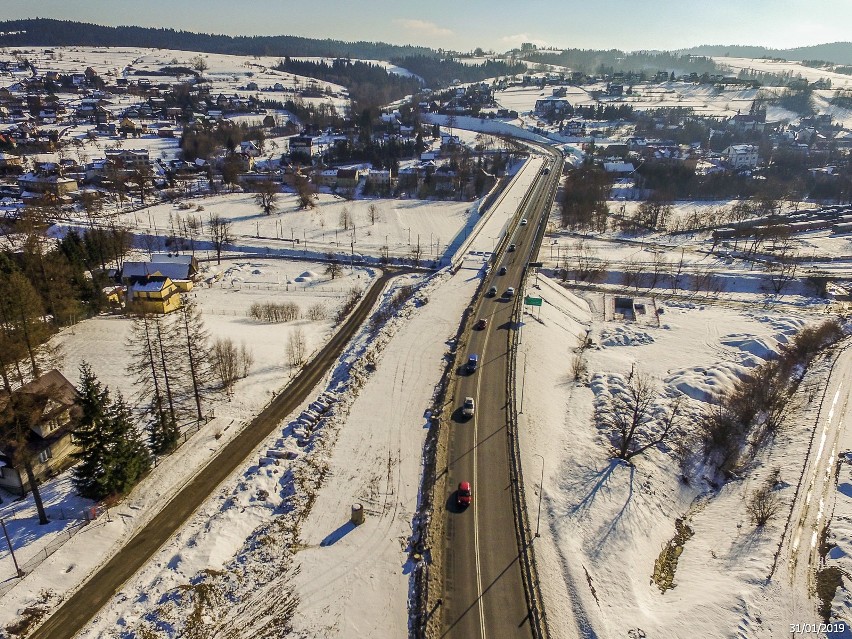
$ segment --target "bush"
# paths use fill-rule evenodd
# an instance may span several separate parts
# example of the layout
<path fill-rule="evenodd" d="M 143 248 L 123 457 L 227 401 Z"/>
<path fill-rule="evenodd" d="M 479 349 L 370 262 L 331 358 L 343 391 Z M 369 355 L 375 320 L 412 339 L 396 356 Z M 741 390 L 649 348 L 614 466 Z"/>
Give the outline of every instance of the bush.
<path fill-rule="evenodd" d="M 295 303 L 291 302 L 277 304 L 268 302 L 266 303 L 255 303 L 250 307 L 249 314 L 252 318 L 262 321 L 273 323 L 278 323 L 292 321 L 298 319 L 301 315 L 299 306 Z"/>
<path fill-rule="evenodd" d="M 768 484 L 754 491 L 746 504 L 747 510 L 753 522 L 758 527 L 762 527 L 774 518 L 780 509 L 780 501 L 776 493 L 773 492 L 771 486 Z"/>
<path fill-rule="evenodd" d="M 308 319 L 314 321 L 318 321 L 325 320 L 328 315 L 327 308 L 324 303 L 319 302 L 314 304 L 309 307 L 306 315 Z"/>

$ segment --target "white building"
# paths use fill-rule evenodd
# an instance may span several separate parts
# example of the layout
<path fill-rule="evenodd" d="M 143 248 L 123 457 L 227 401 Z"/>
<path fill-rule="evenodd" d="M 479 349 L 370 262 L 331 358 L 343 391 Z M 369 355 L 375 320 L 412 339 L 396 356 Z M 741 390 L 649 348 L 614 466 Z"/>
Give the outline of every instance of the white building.
<path fill-rule="evenodd" d="M 729 146 L 724 152 L 729 166 L 734 169 L 744 169 L 753 168 L 757 166 L 759 159 L 757 147 L 753 145 L 743 144 Z"/>

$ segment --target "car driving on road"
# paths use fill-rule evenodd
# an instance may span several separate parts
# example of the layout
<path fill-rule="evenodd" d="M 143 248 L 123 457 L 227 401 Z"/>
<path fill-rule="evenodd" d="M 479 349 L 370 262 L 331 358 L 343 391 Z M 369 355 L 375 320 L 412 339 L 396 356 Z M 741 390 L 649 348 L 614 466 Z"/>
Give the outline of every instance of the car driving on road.
<path fill-rule="evenodd" d="M 505 275 L 507 272 L 507 267 L 505 266 L 501 266 L 498 272 L 499 275 Z"/>
<path fill-rule="evenodd" d="M 512 243 L 508 245 L 508 252 L 514 252 L 516 249 L 516 244 Z"/>
<path fill-rule="evenodd" d="M 510 298 L 514 296 L 515 292 L 515 291 L 514 287 L 509 287 L 504 291 L 503 296 L 505 298 Z"/>
<path fill-rule="evenodd" d="M 528 224 L 528 220 L 525 218 L 523 218 L 520 223 L 521 226 L 525 226 Z"/>
<path fill-rule="evenodd" d="M 473 373 L 477 370 L 478 364 L 479 359 L 477 354 L 470 354 L 467 363 L 467 373 Z"/>
<path fill-rule="evenodd" d="M 473 417 L 475 413 L 475 401 L 473 397 L 466 397 L 463 404 L 462 413 L 464 417 Z"/>
<path fill-rule="evenodd" d="M 487 326 L 488 322 L 487 318 L 480 318 L 477 322 L 474 327 L 477 330 L 484 330 Z"/>
<path fill-rule="evenodd" d="M 492 297 L 496 296 L 497 292 L 497 290 L 496 286 L 492 286 L 487 290 L 487 295 L 488 297 Z"/>
<path fill-rule="evenodd" d="M 472 491 L 470 483 L 471 482 L 463 481 L 459 483 L 456 496 L 457 505 L 463 508 L 469 506 L 472 501 Z"/>

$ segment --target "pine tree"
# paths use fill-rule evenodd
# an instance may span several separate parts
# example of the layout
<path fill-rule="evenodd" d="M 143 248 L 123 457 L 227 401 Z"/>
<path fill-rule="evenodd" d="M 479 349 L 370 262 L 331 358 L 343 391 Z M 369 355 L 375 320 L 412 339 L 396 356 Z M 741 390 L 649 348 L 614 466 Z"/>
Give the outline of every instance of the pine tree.
<path fill-rule="evenodd" d="M 131 410 L 120 393 L 110 408 L 109 418 L 111 435 L 115 443 L 112 456 L 115 463 L 113 469 L 111 486 L 113 493 L 122 494 L 127 494 L 133 487 L 151 467 L 151 456 L 135 424 Z"/>
<path fill-rule="evenodd" d="M 123 495 L 130 491 L 149 468 L 151 463 L 150 454 L 133 422 L 132 412 L 120 393 L 114 403 L 110 398 L 109 389 L 102 385 L 87 363 L 83 362 L 80 367 L 81 381 L 80 391 L 82 415 L 79 428 L 74 432 L 81 450 L 73 455 L 81 461 L 74 469 L 74 483 L 81 496 L 99 500 L 110 495 Z"/>
<path fill-rule="evenodd" d="M 109 390 L 102 385 L 85 361 L 80 366 L 80 406 L 82 413 L 80 423 L 74 434 L 80 450 L 73 455 L 81 462 L 74 467 L 74 483 L 80 495 L 94 499 L 99 499 L 108 494 L 108 487 L 110 482 L 109 473 L 110 441 L 108 435 L 108 420 L 107 415 L 110 405 Z"/>

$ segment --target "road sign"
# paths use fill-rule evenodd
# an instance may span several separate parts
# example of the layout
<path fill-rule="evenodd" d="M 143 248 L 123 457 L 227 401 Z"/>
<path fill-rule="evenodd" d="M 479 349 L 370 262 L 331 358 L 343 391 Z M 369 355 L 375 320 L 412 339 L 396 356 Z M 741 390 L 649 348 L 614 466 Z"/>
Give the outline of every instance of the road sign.
<path fill-rule="evenodd" d="M 542 306 L 542 298 L 538 297 L 534 297 L 526 296 L 524 300 L 525 305 L 534 306 Z"/>
<path fill-rule="evenodd" d="M 529 262 L 528 265 L 530 267 L 539 268 L 543 267 L 543 263 L 541 262 Z"/>

